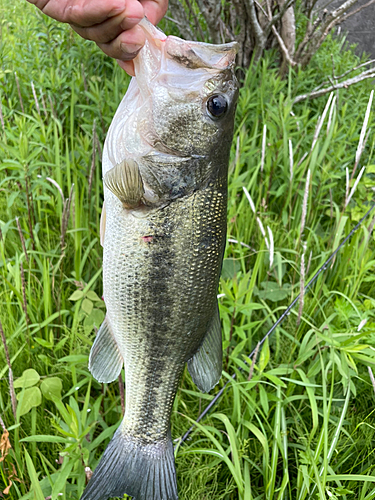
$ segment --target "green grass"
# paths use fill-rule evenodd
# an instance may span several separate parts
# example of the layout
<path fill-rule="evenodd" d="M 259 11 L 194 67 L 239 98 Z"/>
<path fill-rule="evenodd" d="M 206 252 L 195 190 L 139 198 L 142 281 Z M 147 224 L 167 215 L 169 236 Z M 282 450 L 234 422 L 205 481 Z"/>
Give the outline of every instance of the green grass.
<path fill-rule="evenodd" d="M 351 51 L 344 51 L 341 42 L 329 38 L 309 69 L 292 73 L 283 81 L 278 78 L 274 56 L 270 53 L 257 69 L 250 69 L 240 95 L 230 167 L 228 218 L 228 241 L 219 293 L 224 342 L 224 370 L 221 385 L 236 373 L 222 399 L 185 444 L 177 448 L 176 463 L 181 500 L 299 500 L 317 498 L 369 500 L 375 498 L 374 441 L 374 393 L 367 367 L 375 366 L 375 251 L 371 220 L 367 220 L 305 296 L 301 316 L 297 306 L 259 351 L 252 373 L 245 363 L 246 357 L 301 289 L 301 260 L 305 260 L 305 284 L 364 213 L 375 196 L 374 113 L 370 112 L 367 130 L 371 130 L 354 174 L 356 151 L 372 87 L 369 81 L 312 102 L 291 106 L 295 96 L 315 88 L 332 70 L 332 54 L 337 75 L 359 63 Z M 80 40 L 68 28 L 40 15 L 29 4 L 0 0 L 0 99 L 2 115 L 0 133 L 0 318 L 7 341 L 18 399 L 17 414 L 13 416 L 4 348 L 0 347 L 0 414 L 8 431 L 12 447 L 0 467 L 0 490 L 13 481 L 6 498 L 12 499 L 78 499 L 85 485 L 85 466 L 94 468 L 122 416 L 118 384 L 101 385 L 92 379 L 86 364 L 95 333 L 104 316 L 99 229 L 102 195 L 100 156 L 105 134 L 129 81 L 122 71 L 91 43 Z M 176 440 L 186 431 L 212 397 L 197 392 L 186 371 L 177 395 L 172 418 L 172 434 Z M 349 192 L 362 166 L 367 167 L 347 207 L 346 167 L 349 172 Z M 301 231 L 307 172 L 311 172 L 304 227 Z M 274 247 L 273 260 L 255 216 L 265 228 L 269 247 L 271 231 Z M 315 142 L 314 133 L 328 101 L 325 118 Z M 254 202 L 256 217 L 251 210 L 244 186 Z M 290 175 L 290 140 L 292 145 L 293 171 Z M 20 239 L 17 216 L 24 242 Z"/>

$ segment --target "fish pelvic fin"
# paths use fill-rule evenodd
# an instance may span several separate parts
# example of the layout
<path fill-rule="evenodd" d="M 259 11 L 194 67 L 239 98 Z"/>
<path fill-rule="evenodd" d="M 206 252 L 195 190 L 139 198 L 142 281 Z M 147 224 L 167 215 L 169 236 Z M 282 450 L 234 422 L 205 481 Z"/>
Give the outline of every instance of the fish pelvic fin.
<path fill-rule="evenodd" d="M 106 173 L 104 177 L 104 182 L 107 188 L 116 195 L 123 204 L 125 208 L 129 209 L 138 207 L 142 202 L 144 192 L 144 186 L 137 162 L 131 158 L 127 160 L 124 160 Z"/>
<path fill-rule="evenodd" d="M 213 316 L 209 327 L 201 346 L 194 356 L 188 361 L 188 370 L 196 386 L 203 392 L 208 392 L 220 381 L 222 370 L 222 341 L 221 326 L 218 307 L 216 307 L 216 310 Z"/>
<path fill-rule="evenodd" d="M 164 441 L 143 445 L 138 441 L 124 433 L 123 426 L 119 427 L 108 446 L 80 500 L 105 500 L 112 497 L 118 497 L 122 498 L 125 493 L 131 496 L 136 500 L 178 500 L 173 448 L 170 436 Z"/>
<path fill-rule="evenodd" d="M 94 378 L 100 382 L 105 383 L 111 382 L 117 379 L 121 371 L 123 364 L 123 359 L 118 347 L 117 343 L 112 333 L 108 317 L 106 317 L 97 333 L 96 338 L 90 352 L 89 361 L 89 369 Z"/>

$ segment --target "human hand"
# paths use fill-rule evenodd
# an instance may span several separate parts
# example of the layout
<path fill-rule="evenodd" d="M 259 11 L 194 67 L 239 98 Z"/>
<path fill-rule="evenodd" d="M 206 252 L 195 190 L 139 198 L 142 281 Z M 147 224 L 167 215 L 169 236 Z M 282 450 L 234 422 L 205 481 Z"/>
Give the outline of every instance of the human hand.
<path fill-rule="evenodd" d="M 38 8 L 45 14 L 59 21 L 67 23 L 83 38 L 96 42 L 103 52 L 109 56 L 115 58 L 123 69 L 130 74 L 134 75 L 133 59 L 145 43 L 145 36 L 143 30 L 138 25 L 139 21 L 145 16 L 155 25 L 162 19 L 168 7 L 168 0 L 31 0 L 26 0 Z"/>

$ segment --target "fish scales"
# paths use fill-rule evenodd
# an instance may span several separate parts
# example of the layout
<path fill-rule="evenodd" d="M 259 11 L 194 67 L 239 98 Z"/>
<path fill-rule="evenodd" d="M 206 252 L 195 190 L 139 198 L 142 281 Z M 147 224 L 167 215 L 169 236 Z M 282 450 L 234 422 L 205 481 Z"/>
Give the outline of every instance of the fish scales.
<path fill-rule="evenodd" d="M 223 182 L 220 191 L 213 185 L 188 197 L 181 198 L 162 210 L 156 210 L 146 218 L 138 219 L 124 213 L 107 220 L 107 228 L 119 237 L 111 239 L 111 245 L 104 250 L 104 271 L 111 276 L 105 287 L 106 301 L 114 304 L 108 315 L 125 364 L 126 392 L 126 428 L 132 431 L 140 431 L 145 427 L 144 440 L 165 438 L 169 424 L 169 419 L 176 387 L 185 363 L 193 356 L 201 344 L 215 310 L 218 281 L 218 270 L 221 265 L 226 229 L 226 188 Z M 165 364 L 175 362 L 176 369 L 165 371 Z M 151 236 L 151 241 L 141 241 L 145 237 Z M 118 248 L 125 249 L 119 255 Z M 139 367 L 139 359 L 145 360 Z"/>
<path fill-rule="evenodd" d="M 105 204 L 101 224 L 101 240 L 104 246 L 103 261 L 104 297 L 107 309 L 106 318 L 98 333 L 90 354 L 89 367 L 94 377 L 103 382 L 114 381 L 125 366 L 126 408 L 124 419 L 104 453 L 83 495 L 81 500 L 103 500 L 126 493 L 140 500 L 174 500 L 178 498 L 170 424 L 170 417 L 179 382 L 186 362 L 193 380 L 200 389 L 207 392 L 220 380 L 222 359 L 221 334 L 217 300 L 217 292 L 226 238 L 227 172 L 238 87 L 233 72 L 236 43 L 214 46 L 167 37 L 145 20 L 140 23 L 146 34 L 146 44 L 135 61 L 136 76 L 117 112 L 108 133 L 103 153 L 103 164 Z"/>

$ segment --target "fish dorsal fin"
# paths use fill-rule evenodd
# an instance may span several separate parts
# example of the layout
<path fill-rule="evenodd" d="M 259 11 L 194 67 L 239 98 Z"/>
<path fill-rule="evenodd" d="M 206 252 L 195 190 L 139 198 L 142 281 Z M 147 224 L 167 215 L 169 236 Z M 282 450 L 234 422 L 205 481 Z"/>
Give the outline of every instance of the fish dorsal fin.
<path fill-rule="evenodd" d="M 213 316 L 209 327 L 204 339 L 203 343 L 197 352 L 188 362 L 188 370 L 196 386 L 203 392 L 208 392 L 219 382 L 222 371 L 222 342 L 221 327 L 218 306 Z"/>
<path fill-rule="evenodd" d="M 120 199 L 124 206 L 124 207 L 129 209 L 138 207 L 142 202 L 144 191 L 144 186 L 137 162 L 132 159 L 128 159 L 122 161 L 104 175 L 104 182 L 107 188 Z"/>
<path fill-rule="evenodd" d="M 103 248 L 104 245 L 105 237 L 106 219 L 106 215 L 105 200 L 103 203 L 102 211 L 100 219 L 100 243 Z"/>
<path fill-rule="evenodd" d="M 90 352 L 89 361 L 89 369 L 94 378 L 100 382 L 107 383 L 116 380 L 120 373 L 123 365 L 123 359 L 118 347 L 117 343 L 114 337 L 107 316 L 103 322 L 96 336 L 96 338 Z"/>

